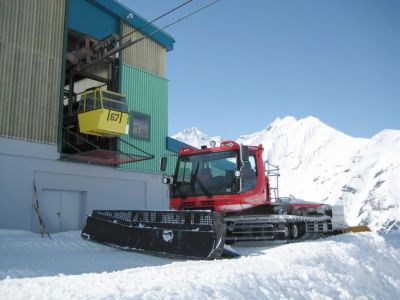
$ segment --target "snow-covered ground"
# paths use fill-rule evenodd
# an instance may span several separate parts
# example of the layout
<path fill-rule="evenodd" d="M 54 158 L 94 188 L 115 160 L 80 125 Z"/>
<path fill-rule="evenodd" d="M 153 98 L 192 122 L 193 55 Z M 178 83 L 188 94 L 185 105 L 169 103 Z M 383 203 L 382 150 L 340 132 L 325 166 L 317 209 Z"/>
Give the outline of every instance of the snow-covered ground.
<path fill-rule="evenodd" d="M 124 251 L 82 240 L 79 232 L 54 233 L 51 240 L 34 233 L 11 230 L 0 230 L 0 299 L 400 299 L 400 233 L 381 235 L 374 233 L 346 234 L 313 241 L 270 247 L 240 247 L 236 248 L 243 256 L 237 259 L 230 259 L 211 261 L 186 261 L 145 255 L 140 253 Z"/>
<path fill-rule="evenodd" d="M 325 124 L 314 117 L 298 119 L 289 116 L 282 119 L 278 118 L 263 130 L 239 137 L 237 141 L 246 145 L 257 145 L 262 144 L 264 148 L 264 159 L 280 166 L 281 173 L 279 183 L 281 196 L 293 195 L 304 200 L 344 206 L 345 217 L 348 225 L 367 224 L 375 231 L 388 231 L 400 228 L 400 130 L 384 130 L 369 139 L 351 137 Z M 196 128 L 189 128 L 173 136 L 173 137 L 194 146 L 207 145 L 211 139 L 219 141 L 221 137 L 209 137 Z"/>

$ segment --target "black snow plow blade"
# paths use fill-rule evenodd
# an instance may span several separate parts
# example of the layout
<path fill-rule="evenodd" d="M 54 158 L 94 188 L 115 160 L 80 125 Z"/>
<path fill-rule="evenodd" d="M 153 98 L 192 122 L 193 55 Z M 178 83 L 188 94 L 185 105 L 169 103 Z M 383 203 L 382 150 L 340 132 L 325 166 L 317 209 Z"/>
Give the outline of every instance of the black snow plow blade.
<path fill-rule="evenodd" d="M 87 217 L 86 224 L 82 232 L 82 237 L 99 242 L 116 246 L 126 249 L 136 250 L 150 252 L 157 254 L 189 258 L 206 259 L 213 259 L 218 258 L 222 255 L 225 238 L 225 227 L 222 216 L 217 213 L 208 211 L 136 211 L 94 210 L 91 215 Z"/>

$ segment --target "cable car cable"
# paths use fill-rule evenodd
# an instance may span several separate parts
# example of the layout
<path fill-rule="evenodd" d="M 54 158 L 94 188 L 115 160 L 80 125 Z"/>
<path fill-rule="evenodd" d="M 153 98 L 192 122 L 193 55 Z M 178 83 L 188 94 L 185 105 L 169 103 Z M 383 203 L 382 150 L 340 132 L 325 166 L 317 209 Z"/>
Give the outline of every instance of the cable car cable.
<path fill-rule="evenodd" d="M 150 37 L 158 32 L 159 32 L 195 14 L 199 12 L 220 1 L 221 0 L 215 0 L 205 5 L 194 11 L 180 18 L 175 21 L 168 24 L 163 27 L 156 30 L 149 34 L 135 40 L 127 42 L 120 47 L 119 48 L 115 48 L 111 50 L 104 54 L 104 56 L 94 60 L 90 63 L 84 65 L 81 68 L 78 64 L 75 68 L 71 73 L 71 76 L 73 76 L 79 72 L 84 70 L 91 66 L 92 65 L 102 61 L 103 60 L 115 54 L 120 52 L 125 49 L 135 44 L 140 42 L 145 39 Z"/>

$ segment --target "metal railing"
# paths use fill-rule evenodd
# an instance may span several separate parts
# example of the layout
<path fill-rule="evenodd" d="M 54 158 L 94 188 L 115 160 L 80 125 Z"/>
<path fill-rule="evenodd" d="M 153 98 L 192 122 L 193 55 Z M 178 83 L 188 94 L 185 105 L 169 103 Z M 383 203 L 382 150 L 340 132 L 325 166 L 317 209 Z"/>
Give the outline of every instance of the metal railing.
<path fill-rule="evenodd" d="M 278 165 L 273 165 L 268 159 L 266 162 L 265 160 L 266 170 L 266 174 L 270 179 L 270 183 L 271 201 L 274 202 L 280 197 L 279 194 L 279 182 L 280 172 L 279 174 L 280 169 Z M 273 184 L 272 180 L 273 181 L 275 182 Z"/>

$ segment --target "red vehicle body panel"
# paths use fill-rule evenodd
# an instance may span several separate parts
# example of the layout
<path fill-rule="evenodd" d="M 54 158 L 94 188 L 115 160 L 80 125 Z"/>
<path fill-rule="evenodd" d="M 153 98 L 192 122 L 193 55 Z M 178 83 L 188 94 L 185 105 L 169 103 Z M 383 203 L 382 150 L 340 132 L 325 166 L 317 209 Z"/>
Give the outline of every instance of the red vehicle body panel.
<path fill-rule="evenodd" d="M 263 152 L 263 148 L 261 144 L 258 146 L 249 146 L 249 152 L 255 155 L 257 170 L 257 183 L 255 189 L 237 194 L 218 195 L 214 195 L 210 198 L 204 195 L 200 196 L 188 196 L 184 198 L 177 197 L 170 200 L 170 208 L 175 210 L 196 209 L 210 209 L 219 212 L 234 212 L 256 207 L 262 205 L 267 205 L 271 203 L 270 196 L 270 189 L 269 180 L 265 173 L 264 164 L 262 156 Z M 240 145 L 235 142 L 227 141 L 224 144 L 231 144 L 231 146 L 224 146 L 212 148 L 198 149 L 194 149 L 190 147 L 183 147 L 180 152 L 180 156 L 190 155 L 204 153 L 220 152 L 230 150 L 240 150 Z"/>

